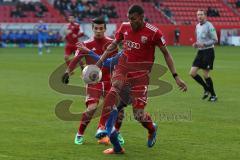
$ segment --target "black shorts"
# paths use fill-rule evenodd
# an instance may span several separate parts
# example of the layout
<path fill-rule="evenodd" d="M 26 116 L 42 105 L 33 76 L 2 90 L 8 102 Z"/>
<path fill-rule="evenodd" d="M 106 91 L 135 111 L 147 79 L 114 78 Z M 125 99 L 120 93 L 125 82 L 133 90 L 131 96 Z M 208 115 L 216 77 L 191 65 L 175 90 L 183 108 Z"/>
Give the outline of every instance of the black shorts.
<path fill-rule="evenodd" d="M 198 67 L 202 69 L 211 70 L 213 69 L 213 65 L 215 57 L 214 49 L 212 48 L 208 48 L 210 49 L 200 50 L 198 51 L 197 55 L 194 60 L 192 66 L 194 67 Z"/>

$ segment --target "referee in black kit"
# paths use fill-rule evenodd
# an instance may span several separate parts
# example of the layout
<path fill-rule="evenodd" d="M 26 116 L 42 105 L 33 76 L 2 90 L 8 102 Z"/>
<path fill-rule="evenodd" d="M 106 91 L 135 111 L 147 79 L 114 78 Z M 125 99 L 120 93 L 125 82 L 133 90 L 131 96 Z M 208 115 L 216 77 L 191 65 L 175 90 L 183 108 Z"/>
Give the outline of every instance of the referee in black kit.
<path fill-rule="evenodd" d="M 205 99 L 209 97 L 209 101 L 214 102 L 217 100 L 217 97 L 214 90 L 213 82 L 209 74 L 211 72 L 209 71 L 213 69 L 214 57 L 215 59 L 214 50 L 214 46 L 218 41 L 216 31 L 213 25 L 208 21 L 207 20 L 205 11 L 201 10 L 197 10 L 197 18 L 199 23 L 196 26 L 195 33 L 196 31 L 196 36 L 197 42 L 193 43 L 193 47 L 197 48 L 198 50 L 197 54 L 193 62 L 190 72 L 191 77 L 194 79 L 202 86 L 204 90 L 204 94 L 202 98 L 203 99 Z M 197 73 L 199 69 L 203 69 L 203 76 L 205 80 Z"/>

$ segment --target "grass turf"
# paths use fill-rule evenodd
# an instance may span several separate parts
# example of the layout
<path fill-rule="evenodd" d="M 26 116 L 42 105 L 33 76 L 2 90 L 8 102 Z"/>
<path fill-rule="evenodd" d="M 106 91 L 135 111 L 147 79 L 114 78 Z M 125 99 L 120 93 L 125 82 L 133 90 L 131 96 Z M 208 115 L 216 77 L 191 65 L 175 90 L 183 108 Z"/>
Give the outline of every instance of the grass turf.
<path fill-rule="evenodd" d="M 9 160 L 29 160 L 54 159 L 59 160 L 63 159 L 76 160 L 89 160 L 96 159 L 100 160 L 121 159 L 144 159 L 148 158 L 152 160 L 166 159 L 171 160 L 201 160 L 240 159 L 240 154 L 239 150 L 240 146 L 240 99 L 238 98 L 240 94 L 239 85 L 240 78 L 239 73 L 240 47 L 216 47 L 216 56 L 214 69 L 212 75 L 217 94 L 219 98 L 218 102 L 212 103 L 201 100 L 202 90 L 200 86 L 188 76 L 188 73 L 196 51 L 190 47 L 169 47 L 175 60 L 178 72 L 188 85 L 188 93 L 182 93 L 178 90 L 170 73 L 168 72 L 161 78 L 172 84 L 174 88 L 171 92 L 161 96 L 149 99 L 147 109 L 153 116 L 159 127 L 156 144 L 152 149 L 147 148 L 146 143 L 147 133 L 145 129 L 133 119 L 131 107 L 126 108 L 126 116 L 121 130 L 126 142 L 124 146 L 126 150 L 126 155 L 103 155 L 102 151 L 108 147 L 97 145 L 95 135 L 98 119 L 94 119 L 90 124 L 85 133 L 85 144 L 81 146 L 74 145 L 73 142 L 79 123 L 78 121 L 63 121 L 57 118 L 54 111 L 57 103 L 62 100 L 68 99 L 74 101 L 70 111 L 75 112 L 79 112 L 85 109 L 83 96 L 64 95 L 53 90 L 49 87 L 48 80 L 49 76 L 59 65 L 63 63 L 63 48 L 53 48 L 51 54 L 37 55 L 37 48 L 28 48 L 24 49 L 14 48 L 0 49 L 0 97 L 1 101 L 0 106 L 0 159 Z M 76 85 L 80 83 L 78 71 L 70 81 Z M 156 56 L 156 61 L 166 65 L 162 56 L 158 50 Z"/>

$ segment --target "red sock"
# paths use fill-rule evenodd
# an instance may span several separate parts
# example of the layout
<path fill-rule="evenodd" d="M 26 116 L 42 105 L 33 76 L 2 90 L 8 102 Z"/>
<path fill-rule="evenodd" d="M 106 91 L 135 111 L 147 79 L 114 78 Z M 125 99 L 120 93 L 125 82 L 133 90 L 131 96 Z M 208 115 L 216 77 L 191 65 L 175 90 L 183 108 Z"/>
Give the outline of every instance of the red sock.
<path fill-rule="evenodd" d="M 101 126 L 105 126 L 107 120 L 109 116 L 111 111 L 112 111 L 113 106 L 116 104 L 117 100 L 118 96 L 117 98 L 117 93 L 114 91 L 110 91 L 107 95 L 104 100 L 104 103 L 101 116 L 98 126 L 99 129 Z"/>
<path fill-rule="evenodd" d="M 154 128 L 152 120 L 149 114 L 148 113 L 144 113 L 144 117 L 140 123 L 141 123 L 143 127 L 145 127 L 148 131 L 148 133 L 153 133 L 155 130 L 155 128 Z"/>
<path fill-rule="evenodd" d="M 86 128 L 90 122 L 92 118 L 92 117 L 94 114 L 94 112 L 90 114 L 90 113 L 85 112 L 82 114 L 82 118 L 81 119 L 79 128 L 78 133 L 79 134 L 83 135 Z"/>

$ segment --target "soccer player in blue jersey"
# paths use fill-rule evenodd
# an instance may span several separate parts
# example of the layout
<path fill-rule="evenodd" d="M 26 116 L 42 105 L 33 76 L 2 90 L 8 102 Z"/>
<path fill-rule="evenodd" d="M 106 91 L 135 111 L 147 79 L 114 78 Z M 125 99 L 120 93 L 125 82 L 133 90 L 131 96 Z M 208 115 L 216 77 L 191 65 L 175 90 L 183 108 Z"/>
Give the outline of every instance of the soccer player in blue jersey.
<path fill-rule="evenodd" d="M 48 33 L 48 28 L 47 24 L 43 23 L 42 19 L 41 21 L 40 19 L 39 23 L 36 28 L 37 28 L 38 34 L 38 54 L 41 55 L 42 55 L 42 49 L 44 45 L 46 48 L 46 52 L 49 53 L 50 53 L 50 51 L 49 47 L 47 43 Z"/>

